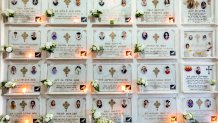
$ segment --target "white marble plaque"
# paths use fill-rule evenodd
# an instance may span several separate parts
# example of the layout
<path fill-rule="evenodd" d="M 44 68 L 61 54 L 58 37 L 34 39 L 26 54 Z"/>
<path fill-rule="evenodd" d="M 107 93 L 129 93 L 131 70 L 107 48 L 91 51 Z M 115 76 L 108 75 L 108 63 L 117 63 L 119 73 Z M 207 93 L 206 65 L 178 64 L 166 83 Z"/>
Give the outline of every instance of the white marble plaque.
<path fill-rule="evenodd" d="M 196 64 L 194 65 L 192 64 L 186 64 L 182 66 L 183 72 L 183 85 L 184 91 L 208 91 L 210 90 L 210 86 L 209 81 L 215 79 L 216 81 L 216 75 L 215 70 L 216 72 L 216 66 L 212 64 L 203 64 L 205 65 L 199 64 L 200 65 Z"/>
<path fill-rule="evenodd" d="M 170 117 L 173 116 L 177 116 L 177 105 L 176 98 L 174 97 L 139 97 L 138 100 L 137 109 L 138 107 L 138 121 L 142 122 L 143 123 L 169 123 L 170 121 Z"/>
<path fill-rule="evenodd" d="M 52 23 L 56 23 L 60 24 L 67 23 L 87 23 L 87 0 L 48 0 L 48 8 L 50 8 L 54 10 L 55 16 L 53 17 L 54 19 Z"/>
<path fill-rule="evenodd" d="M 93 106 L 92 108 L 97 110 L 101 112 L 102 116 L 111 120 L 115 122 L 116 123 L 132 123 L 132 107 L 131 98 L 117 97 L 104 97 L 100 98 L 93 98 Z"/>
<path fill-rule="evenodd" d="M 8 5 L 9 9 L 11 9 L 15 11 L 15 15 L 14 22 L 17 23 L 32 23 L 36 22 L 37 17 L 41 17 L 42 15 L 42 2 L 44 1 L 40 0 L 6 0 L 8 1 Z"/>
<path fill-rule="evenodd" d="M 25 88 L 26 89 L 26 93 L 40 92 L 40 88 L 41 74 L 41 66 L 38 64 L 9 64 L 7 69 L 8 73 L 8 80 L 15 80 L 16 82 L 16 87 L 12 89 L 12 92 L 15 93 L 23 93 L 23 89 Z"/>
<path fill-rule="evenodd" d="M 9 35 L 8 37 L 9 41 L 9 45 L 13 47 L 13 52 L 9 55 L 12 55 L 9 57 L 16 58 L 37 58 L 41 57 L 40 47 L 41 43 L 41 31 L 37 30 L 9 30 Z"/>
<path fill-rule="evenodd" d="M 214 31 L 184 31 L 184 40 L 183 38 L 184 43 L 183 45 L 184 57 L 212 57 L 216 56 L 214 54 L 215 49 L 214 51 L 215 44 L 214 46 Z"/>
<path fill-rule="evenodd" d="M 144 87 L 145 86 L 140 86 L 140 90 L 141 92 L 152 91 L 176 91 L 177 86 L 176 79 L 176 65 L 174 64 L 140 64 L 139 63 L 137 72 L 138 74 L 138 79 L 143 78 L 141 79 L 147 80 L 148 84 L 148 86 Z"/>
<path fill-rule="evenodd" d="M 92 9 L 96 9 L 102 11 L 102 13 L 104 14 L 100 15 L 100 18 L 93 21 L 93 23 L 100 24 L 110 24 L 110 20 L 113 20 L 114 22 L 114 24 L 127 24 L 132 23 L 131 14 L 131 0 L 94 0 L 93 4 L 94 8 Z"/>
<path fill-rule="evenodd" d="M 98 29 L 94 30 L 94 40 L 93 44 L 95 45 L 102 46 L 104 49 L 103 53 L 100 53 L 96 54 L 96 58 L 126 58 L 126 51 L 132 51 L 132 30 L 130 29 L 116 29 L 112 28 L 114 29 Z"/>
<path fill-rule="evenodd" d="M 46 105 L 47 113 L 50 113 L 54 115 L 54 117 L 53 122 L 58 123 L 87 123 L 86 116 L 86 99 L 81 97 L 75 97 L 70 99 L 68 98 L 49 98 Z"/>
<path fill-rule="evenodd" d="M 214 0 L 183 0 L 182 3 L 182 19 L 183 23 L 188 24 L 192 23 L 195 24 L 207 24 L 214 23 Z"/>
<path fill-rule="evenodd" d="M 137 39 L 139 40 L 137 40 L 139 44 L 144 45 L 144 48 L 141 54 L 140 55 L 141 58 L 150 58 L 154 57 L 159 58 L 164 58 L 169 57 L 167 58 L 172 58 L 176 56 L 176 50 L 175 46 L 176 46 L 175 42 L 176 38 L 176 31 L 174 30 L 138 30 Z"/>
<path fill-rule="evenodd" d="M 7 100 L 7 114 L 12 117 L 9 117 L 12 119 L 10 119 L 12 123 L 23 123 L 28 121 L 28 123 L 34 123 L 39 116 L 40 114 L 40 100 L 36 98 L 22 98 L 24 99 L 18 98 L 11 98 Z"/>
<path fill-rule="evenodd" d="M 156 4 L 156 1 L 142 0 L 136 0 L 137 8 L 137 10 L 143 12 L 144 16 L 142 18 L 138 18 L 137 21 L 138 24 L 174 24 L 175 22 L 175 8 L 174 4 L 175 0 L 166 0 L 158 1 Z"/>
<path fill-rule="evenodd" d="M 122 91 L 121 86 L 124 86 L 130 90 L 131 90 L 132 76 L 132 68 L 131 64 L 94 64 L 93 67 L 93 71 L 94 75 L 93 79 L 96 80 L 98 80 L 100 88 L 100 92 L 120 92 Z"/>
<path fill-rule="evenodd" d="M 86 86 L 86 66 L 83 64 L 74 65 L 72 64 L 62 64 L 64 65 L 56 64 L 48 64 L 48 72 L 47 70 L 48 79 L 53 80 L 54 82 L 54 84 L 50 89 L 51 92 L 79 92 L 85 88 Z"/>
<path fill-rule="evenodd" d="M 211 121 L 212 117 L 217 116 L 216 103 L 216 99 L 211 97 L 203 96 L 201 97 L 188 97 L 184 98 L 182 102 L 183 102 L 183 108 L 184 112 L 189 112 L 193 114 L 194 118 L 198 121 L 204 123 L 202 122 L 207 123 L 212 123 Z"/>
<path fill-rule="evenodd" d="M 79 29 L 77 30 L 59 30 L 53 29 L 55 30 L 48 30 L 48 36 L 47 34 L 48 42 L 53 42 L 58 45 L 56 47 L 52 56 L 54 58 L 80 58 L 81 56 L 81 51 L 87 51 L 87 34 L 86 30 Z"/>

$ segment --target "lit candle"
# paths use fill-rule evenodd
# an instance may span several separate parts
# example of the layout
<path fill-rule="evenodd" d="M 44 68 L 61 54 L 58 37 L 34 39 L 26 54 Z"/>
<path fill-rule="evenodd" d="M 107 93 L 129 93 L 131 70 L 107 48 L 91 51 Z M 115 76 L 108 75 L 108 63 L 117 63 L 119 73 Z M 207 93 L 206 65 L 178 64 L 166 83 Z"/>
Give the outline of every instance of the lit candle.
<path fill-rule="evenodd" d="M 26 93 L 26 88 L 23 88 L 22 91 L 24 93 Z"/>
<path fill-rule="evenodd" d="M 177 123 L 177 117 L 175 116 L 171 116 L 171 123 Z"/>
<path fill-rule="evenodd" d="M 87 86 L 84 90 L 84 94 L 85 92 L 87 95 L 88 89 L 87 91 Z"/>
<path fill-rule="evenodd" d="M 25 123 L 29 123 L 29 120 L 27 119 L 26 118 Z"/>
<path fill-rule="evenodd" d="M 32 54 L 31 53 L 29 54 L 28 55 L 29 60 L 31 57 L 32 59 Z"/>
<path fill-rule="evenodd" d="M 125 86 L 121 86 L 121 89 L 124 93 L 126 89 Z"/>

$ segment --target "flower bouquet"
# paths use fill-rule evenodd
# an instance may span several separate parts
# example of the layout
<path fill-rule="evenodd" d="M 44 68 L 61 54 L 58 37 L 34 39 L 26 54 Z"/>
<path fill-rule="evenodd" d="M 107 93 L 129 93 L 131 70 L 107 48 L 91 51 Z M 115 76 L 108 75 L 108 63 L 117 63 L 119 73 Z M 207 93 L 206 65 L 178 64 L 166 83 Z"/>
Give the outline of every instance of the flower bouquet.
<path fill-rule="evenodd" d="M 100 10 L 94 9 L 96 10 L 91 10 L 90 13 L 92 17 L 99 18 L 101 14 L 103 14 Z"/>
<path fill-rule="evenodd" d="M 10 121 L 10 116 L 8 115 L 0 115 L 0 123 L 6 123 Z"/>
<path fill-rule="evenodd" d="M 141 78 L 137 80 L 137 85 L 144 86 L 144 87 L 148 86 L 148 84 L 147 80 L 145 80 L 142 78 Z"/>
<path fill-rule="evenodd" d="M 54 53 L 55 47 L 56 49 L 56 44 L 51 42 L 46 42 L 41 48 L 41 50 L 47 51 L 49 54 Z"/>
<path fill-rule="evenodd" d="M 53 114 L 48 113 L 48 114 L 45 115 L 45 117 L 41 116 L 38 118 L 37 117 L 37 122 L 40 123 L 50 123 L 51 122 L 53 118 Z"/>
<path fill-rule="evenodd" d="M 108 119 L 101 116 L 101 112 L 96 110 L 97 109 L 93 109 L 91 110 L 92 114 L 92 119 L 93 119 L 95 123 L 115 123 L 113 121 Z"/>
<path fill-rule="evenodd" d="M 99 82 L 97 80 L 93 80 L 92 82 L 91 80 L 91 84 L 96 91 L 99 92 L 100 91 Z"/>
<path fill-rule="evenodd" d="M 196 120 L 195 120 L 192 113 L 184 113 L 183 116 L 184 120 L 189 121 L 189 123 L 200 123 Z"/>
<path fill-rule="evenodd" d="M 14 21 L 15 11 L 11 9 L 8 9 L 4 10 L 1 14 L 6 20 L 7 18 L 9 23 L 13 23 Z"/>

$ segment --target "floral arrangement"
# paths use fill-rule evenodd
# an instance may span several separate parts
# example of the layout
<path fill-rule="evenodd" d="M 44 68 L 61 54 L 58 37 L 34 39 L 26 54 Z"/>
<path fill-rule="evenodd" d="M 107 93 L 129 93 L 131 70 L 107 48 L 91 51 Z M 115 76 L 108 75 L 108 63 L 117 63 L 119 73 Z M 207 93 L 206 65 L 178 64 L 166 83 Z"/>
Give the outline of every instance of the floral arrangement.
<path fill-rule="evenodd" d="M 141 78 L 137 80 L 137 85 L 141 85 L 146 87 L 147 85 L 148 87 L 148 83 L 147 80 L 145 80 Z"/>
<path fill-rule="evenodd" d="M 45 13 L 47 17 L 51 17 L 55 16 L 54 11 L 53 9 L 47 9 Z"/>
<path fill-rule="evenodd" d="M 94 9 L 96 10 L 91 10 L 90 12 L 92 17 L 94 17 L 99 18 L 101 14 L 103 14 L 100 10 Z"/>
<path fill-rule="evenodd" d="M 10 89 L 11 88 L 15 88 L 16 86 L 16 81 L 12 80 L 13 81 L 4 81 L 0 83 L 0 88 Z"/>
<path fill-rule="evenodd" d="M 91 84 L 95 89 L 95 90 L 99 92 L 100 90 L 99 86 L 99 82 L 97 80 L 93 80 L 92 82 L 91 80 Z"/>
<path fill-rule="evenodd" d="M 101 112 L 96 110 L 97 109 L 93 109 L 91 110 L 92 114 L 92 117 L 95 122 L 96 123 L 115 123 L 113 121 L 108 119 L 101 116 Z"/>
<path fill-rule="evenodd" d="M 52 80 L 44 79 L 46 80 L 42 80 L 41 83 L 48 88 L 52 86 L 53 85 L 53 81 Z"/>
<path fill-rule="evenodd" d="M 215 86 L 216 84 L 216 80 L 209 80 L 209 82 L 211 86 Z"/>
<path fill-rule="evenodd" d="M 136 43 L 134 49 L 134 53 L 141 53 L 144 49 L 144 45 L 143 45 Z"/>
<path fill-rule="evenodd" d="M 138 10 L 137 9 L 135 16 L 137 18 L 141 17 L 145 14 L 144 13 Z"/>
<path fill-rule="evenodd" d="M 5 45 L 4 47 L 3 45 L 3 51 L 7 53 L 12 53 L 13 52 L 13 48 L 10 46 Z"/>
<path fill-rule="evenodd" d="M 49 114 L 49 113 L 44 116 L 46 117 L 40 116 L 37 120 L 37 122 L 40 123 L 47 123 L 51 122 L 51 121 L 53 118 L 53 114 Z"/>
<path fill-rule="evenodd" d="M 53 53 L 55 48 L 56 48 L 56 44 L 51 42 L 46 42 L 46 44 L 44 44 L 41 48 L 41 49 L 50 53 Z"/>
<path fill-rule="evenodd" d="M 92 46 L 90 49 L 91 52 L 97 52 L 95 53 L 101 52 L 105 51 L 104 50 L 103 46 L 99 46 L 93 45 Z"/>
<path fill-rule="evenodd" d="M 15 13 L 15 11 L 10 9 L 7 9 L 5 10 L 0 14 L 4 17 L 14 17 Z"/>
<path fill-rule="evenodd" d="M 0 123 L 5 123 L 9 121 L 10 121 L 10 116 L 8 115 L 0 115 Z"/>
<path fill-rule="evenodd" d="M 190 121 L 190 123 L 200 123 L 196 120 L 195 120 L 192 113 L 184 113 L 183 116 L 184 119 Z"/>

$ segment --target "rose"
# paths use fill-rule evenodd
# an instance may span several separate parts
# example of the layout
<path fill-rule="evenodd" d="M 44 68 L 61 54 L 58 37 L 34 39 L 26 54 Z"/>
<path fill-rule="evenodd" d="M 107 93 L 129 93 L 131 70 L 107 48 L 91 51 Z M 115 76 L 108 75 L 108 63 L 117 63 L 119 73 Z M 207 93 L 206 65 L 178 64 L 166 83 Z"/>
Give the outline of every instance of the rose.
<path fill-rule="evenodd" d="M 97 111 L 95 111 L 94 115 L 94 119 L 97 119 L 101 117 L 101 112 Z"/>

